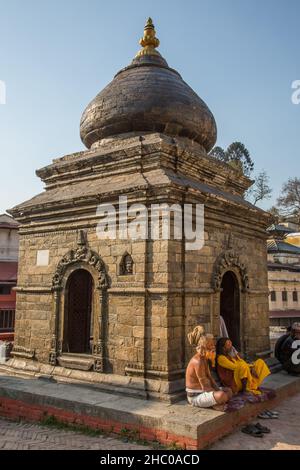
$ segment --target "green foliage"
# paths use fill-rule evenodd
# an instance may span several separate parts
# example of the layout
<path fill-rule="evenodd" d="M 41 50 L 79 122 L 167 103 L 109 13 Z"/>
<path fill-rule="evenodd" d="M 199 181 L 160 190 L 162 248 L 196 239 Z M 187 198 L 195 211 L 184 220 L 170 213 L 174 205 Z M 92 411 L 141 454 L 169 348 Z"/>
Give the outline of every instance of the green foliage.
<path fill-rule="evenodd" d="M 138 430 L 132 429 L 134 430 L 131 430 L 127 428 L 122 428 L 120 432 L 121 435 L 123 439 L 131 440 L 135 440 L 135 441 L 140 439 L 140 435 Z"/>
<path fill-rule="evenodd" d="M 210 155 L 216 158 L 221 161 L 226 162 L 227 162 L 226 155 L 226 153 L 221 147 L 217 146 L 211 150 Z"/>
<path fill-rule="evenodd" d="M 41 425 L 52 427 L 62 430 L 71 431 L 84 434 L 90 436 L 95 437 L 100 436 L 104 437 L 108 437 L 113 434 L 117 440 L 118 436 L 114 434 L 113 425 L 110 432 L 106 432 L 101 430 L 92 429 L 84 425 L 68 423 L 60 422 L 54 415 L 48 415 L 41 421 Z M 133 430 L 123 427 L 120 432 L 121 439 L 139 444 L 139 445 L 150 446 L 155 449 L 164 449 L 167 448 L 157 441 L 152 441 L 150 442 L 144 439 L 141 439 L 139 431 L 134 429 Z"/>
<path fill-rule="evenodd" d="M 234 142 L 225 150 L 220 147 L 216 147 L 211 151 L 210 155 L 228 164 L 238 171 L 243 172 L 246 176 L 250 176 L 254 168 L 254 163 L 252 160 L 249 152 L 243 143 L 239 142 Z"/>
<path fill-rule="evenodd" d="M 254 163 L 251 158 L 249 152 L 245 146 L 240 142 L 233 142 L 227 149 L 226 151 L 226 155 L 229 162 L 239 162 L 242 166 L 243 172 L 246 176 L 250 176 L 250 175 L 254 168 Z"/>
<path fill-rule="evenodd" d="M 175 442 L 173 442 L 166 448 L 169 450 L 182 450 L 184 449 Z"/>
<path fill-rule="evenodd" d="M 90 428 L 84 425 L 68 423 L 66 423 L 59 421 L 56 417 L 52 415 L 48 415 L 42 420 L 41 424 L 45 426 L 54 427 L 58 429 L 71 431 L 75 432 L 79 432 L 83 434 L 96 437 L 97 436 L 102 436 L 106 434 L 104 431 Z"/>

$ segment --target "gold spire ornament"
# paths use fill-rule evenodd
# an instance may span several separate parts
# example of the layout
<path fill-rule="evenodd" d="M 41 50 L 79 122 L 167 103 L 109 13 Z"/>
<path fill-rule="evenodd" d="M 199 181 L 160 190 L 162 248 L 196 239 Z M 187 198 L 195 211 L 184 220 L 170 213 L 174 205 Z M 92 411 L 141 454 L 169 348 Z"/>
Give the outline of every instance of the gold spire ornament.
<path fill-rule="evenodd" d="M 156 38 L 156 33 L 153 22 L 151 18 L 148 18 L 148 20 L 145 26 L 144 30 L 144 34 L 143 38 L 142 38 L 139 43 L 144 48 L 140 50 L 136 56 L 136 57 L 140 57 L 144 55 L 153 55 L 160 56 L 160 53 L 155 49 L 159 46 L 160 42 L 158 38 Z"/>

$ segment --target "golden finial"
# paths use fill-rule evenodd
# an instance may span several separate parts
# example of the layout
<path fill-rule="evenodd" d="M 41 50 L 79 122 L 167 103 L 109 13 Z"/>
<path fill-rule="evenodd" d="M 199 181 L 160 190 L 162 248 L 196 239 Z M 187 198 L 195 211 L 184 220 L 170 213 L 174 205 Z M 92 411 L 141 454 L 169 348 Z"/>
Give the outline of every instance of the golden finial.
<path fill-rule="evenodd" d="M 139 57 L 145 55 L 160 55 L 158 51 L 154 50 L 158 47 L 159 47 L 160 41 L 156 37 L 156 33 L 153 22 L 151 18 L 148 18 L 147 22 L 144 29 L 144 34 L 143 38 L 142 38 L 139 43 L 144 48 L 140 50 L 136 56 L 137 57 Z"/>

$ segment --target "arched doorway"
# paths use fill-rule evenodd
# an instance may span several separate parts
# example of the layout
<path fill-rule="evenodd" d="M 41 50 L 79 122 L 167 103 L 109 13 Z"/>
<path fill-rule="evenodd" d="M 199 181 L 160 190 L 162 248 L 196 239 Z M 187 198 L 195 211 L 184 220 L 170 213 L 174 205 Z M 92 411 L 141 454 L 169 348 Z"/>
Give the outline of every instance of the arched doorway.
<path fill-rule="evenodd" d="M 91 343 L 93 334 L 92 321 L 93 278 L 89 272 L 84 269 L 78 269 L 69 276 L 66 287 L 65 321 L 64 336 L 64 352 L 74 353 L 89 354 L 91 353 Z"/>
<path fill-rule="evenodd" d="M 220 309 L 220 314 L 223 318 L 225 322 L 228 332 L 229 336 L 232 341 L 235 347 L 239 352 L 241 349 L 241 342 L 240 319 L 240 295 L 239 284 L 236 275 L 231 271 L 227 271 L 223 276 L 221 284 Z"/>

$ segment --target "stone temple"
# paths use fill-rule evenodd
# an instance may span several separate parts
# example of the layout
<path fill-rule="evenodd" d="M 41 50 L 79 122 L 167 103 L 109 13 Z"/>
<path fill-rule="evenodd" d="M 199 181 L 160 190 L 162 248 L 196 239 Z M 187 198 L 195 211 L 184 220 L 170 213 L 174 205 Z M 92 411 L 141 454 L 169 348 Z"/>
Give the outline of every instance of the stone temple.
<path fill-rule="evenodd" d="M 14 349 L 9 364 L 12 369 L 36 376 L 45 375 L 64 381 L 93 384 L 103 389 L 135 396 L 177 400 L 184 390 L 184 372 L 192 353 L 186 339 L 187 334 L 195 325 L 200 324 L 218 337 L 220 313 L 222 314 L 235 346 L 248 356 L 269 354 L 269 337 L 266 230 L 270 222 L 266 213 L 244 200 L 244 194 L 252 182 L 236 168 L 220 162 L 208 154 L 216 142 L 217 132 L 215 120 L 207 106 L 157 51 L 159 44 L 151 19 L 146 24 L 140 51 L 130 65 L 118 72 L 110 84 L 88 105 L 81 118 L 80 133 L 87 150 L 54 160 L 50 165 L 36 172 L 45 184 L 44 192 L 10 210 L 11 215 L 20 223 L 20 245 Z M 147 208 L 154 204 L 205 204 L 204 248 L 196 250 L 187 250 L 185 241 L 176 238 L 153 240 L 150 235 L 144 240 L 98 238 L 96 229 L 99 219 L 97 212 L 98 204 L 112 204 L 118 209 L 119 196 L 127 196 L 129 205 L 144 204 Z M 123 216 L 119 211 L 117 218 L 119 222 Z"/>

